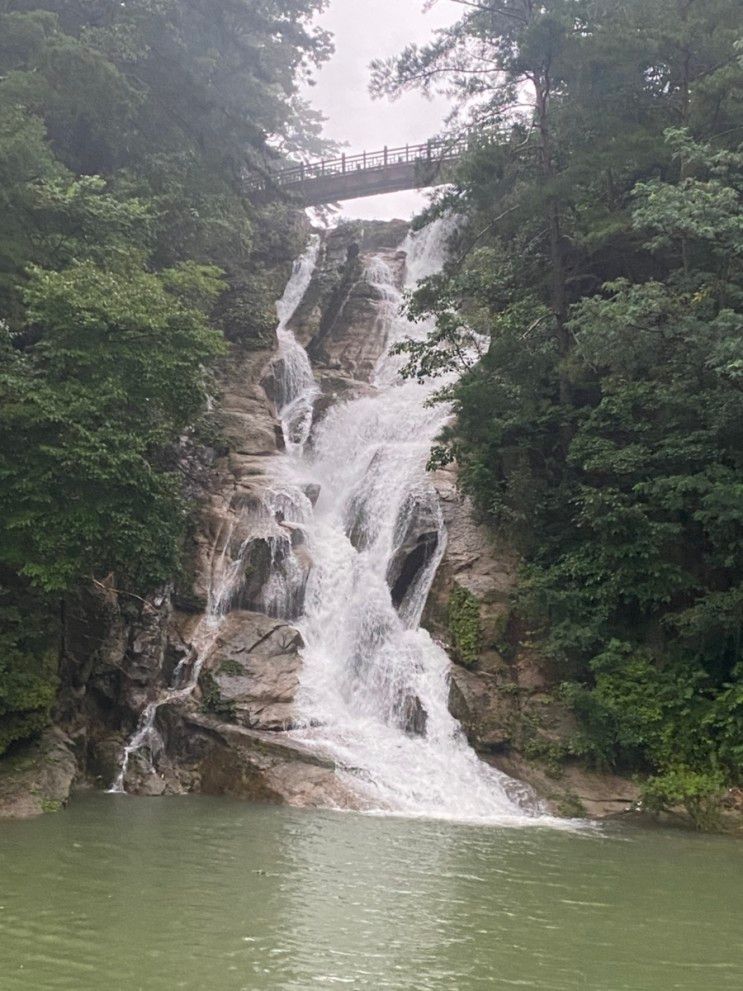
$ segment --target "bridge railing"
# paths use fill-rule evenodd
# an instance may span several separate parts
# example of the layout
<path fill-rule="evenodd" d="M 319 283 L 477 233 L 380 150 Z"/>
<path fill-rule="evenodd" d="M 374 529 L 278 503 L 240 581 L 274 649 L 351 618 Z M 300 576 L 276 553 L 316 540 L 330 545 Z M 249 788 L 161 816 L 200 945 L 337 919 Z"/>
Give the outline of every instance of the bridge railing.
<path fill-rule="evenodd" d="M 463 138 L 456 141 L 430 141 L 420 144 L 408 145 L 352 155 L 343 154 L 336 158 L 310 163 L 302 163 L 277 171 L 266 177 L 252 177 L 248 187 L 258 189 L 267 185 L 282 186 L 300 185 L 309 180 L 385 169 L 398 164 L 427 164 L 436 165 L 456 160 L 467 147 L 467 139 Z"/>

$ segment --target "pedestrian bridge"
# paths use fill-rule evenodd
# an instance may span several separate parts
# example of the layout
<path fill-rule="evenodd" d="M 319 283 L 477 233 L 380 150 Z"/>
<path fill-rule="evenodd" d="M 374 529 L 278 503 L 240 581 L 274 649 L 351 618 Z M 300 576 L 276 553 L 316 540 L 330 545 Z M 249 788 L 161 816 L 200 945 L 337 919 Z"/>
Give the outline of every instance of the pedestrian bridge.
<path fill-rule="evenodd" d="M 315 206 L 398 191 L 424 188 L 445 183 L 467 146 L 465 138 L 457 141 L 430 141 L 423 144 L 389 148 L 350 156 L 343 154 L 337 158 L 289 167 L 251 181 L 249 191 L 258 198 L 264 198 L 278 191 L 294 194 L 307 206 Z"/>

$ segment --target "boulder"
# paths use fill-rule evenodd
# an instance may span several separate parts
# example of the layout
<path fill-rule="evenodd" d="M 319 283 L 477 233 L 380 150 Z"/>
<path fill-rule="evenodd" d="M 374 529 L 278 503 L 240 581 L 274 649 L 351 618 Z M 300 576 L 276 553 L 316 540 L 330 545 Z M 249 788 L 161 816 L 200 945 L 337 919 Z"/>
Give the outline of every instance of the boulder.
<path fill-rule="evenodd" d="M 368 257 L 362 254 L 359 258 L 350 261 L 330 307 L 325 311 L 315 334 L 307 346 L 307 352 L 313 362 L 343 372 L 357 380 L 366 381 L 370 378 L 379 359 L 387 345 L 387 323 L 379 317 L 379 302 L 385 299 L 385 287 L 363 277 Z M 396 251 L 388 251 L 385 258 L 397 285 L 402 286 L 405 255 Z"/>
<path fill-rule="evenodd" d="M 317 504 L 321 491 L 321 486 L 316 483 L 309 483 L 303 487 L 303 491 L 309 500 L 313 507 Z"/>
<path fill-rule="evenodd" d="M 77 774 L 77 760 L 72 739 L 57 727 L 50 727 L 38 741 L 15 748 L 13 754 L 4 758 L 0 765 L 0 818 L 27 818 L 41 813 L 57 811 L 67 804 L 72 786 Z"/>
<path fill-rule="evenodd" d="M 289 625 L 261 614 L 239 610 L 227 615 L 223 629 L 206 663 L 201 682 L 204 707 L 249 729 L 277 731 L 289 729 L 293 724 L 295 695 L 298 688 L 301 663 L 299 652 L 303 645 L 300 633 Z"/>
<path fill-rule="evenodd" d="M 261 611 L 278 618 L 294 619 L 302 615 L 306 585 L 311 567 L 311 560 L 304 546 L 304 532 L 288 522 L 276 527 L 276 535 L 254 536 L 248 540 L 242 552 L 243 577 L 227 607 L 257 612 Z"/>
<path fill-rule="evenodd" d="M 191 748 L 198 741 L 199 753 L 189 773 L 191 790 L 209 794 L 261 801 L 282 802 L 298 807 L 332 807 L 342 809 L 360 809 L 363 803 L 342 782 L 336 774 L 334 764 L 298 742 L 272 734 L 225 723 L 210 715 L 192 714 L 187 717 L 184 727 Z"/>
<path fill-rule="evenodd" d="M 419 698 L 414 695 L 408 695 L 404 700 L 401 712 L 401 721 L 404 731 L 409 735 L 414 735 L 421 736 L 425 735 L 428 717 L 426 712 Z"/>
<path fill-rule="evenodd" d="M 439 545 L 441 525 L 441 517 L 435 492 L 428 486 L 413 493 L 402 508 L 395 529 L 395 551 L 389 563 L 386 578 L 395 608 L 401 607 L 409 591 L 434 556 Z"/>
<path fill-rule="evenodd" d="M 471 745 L 481 753 L 491 753 L 500 751 L 509 747 L 517 730 L 520 715 L 517 701 L 513 695 L 503 691 L 496 678 L 490 674 L 470 671 L 454 664 L 450 677 L 449 707 L 452 714 L 461 724 Z"/>

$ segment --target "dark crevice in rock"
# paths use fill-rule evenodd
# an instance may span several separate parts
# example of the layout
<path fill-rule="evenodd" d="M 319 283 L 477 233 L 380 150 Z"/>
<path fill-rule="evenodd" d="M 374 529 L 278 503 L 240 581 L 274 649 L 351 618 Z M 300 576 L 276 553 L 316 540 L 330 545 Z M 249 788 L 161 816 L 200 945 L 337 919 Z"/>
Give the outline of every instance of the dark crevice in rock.
<path fill-rule="evenodd" d="M 408 592 L 414 584 L 416 580 L 435 555 L 439 540 L 437 532 L 428 532 L 420 535 L 413 547 L 406 550 L 404 554 L 397 553 L 391 563 L 387 578 L 391 588 L 392 601 L 397 609 L 401 606 Z"/>
<path fill-rule="evenodd" d="M 417 696 L 407 696 L 402 707 L 401 718 L 401 723 L 402 727 L 407 734 L 421 736 L 425 735 L 426 731 L 428 716 L 420 700 Z"/>

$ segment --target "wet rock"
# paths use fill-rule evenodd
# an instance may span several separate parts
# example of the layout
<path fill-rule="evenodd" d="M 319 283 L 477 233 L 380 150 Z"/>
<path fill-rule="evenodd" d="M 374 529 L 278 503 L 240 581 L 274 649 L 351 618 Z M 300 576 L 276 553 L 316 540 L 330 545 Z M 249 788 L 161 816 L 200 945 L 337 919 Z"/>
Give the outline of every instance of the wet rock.
<path fill-rule="evenodd" d="M 384 224 L 354 222 L 340 225 L 324 238 L 315 272 L 305 295 L 289 324 L 300 343 L 305 346 L 313 364 L 361 382 L 368 380 L 386 345 L 385 321 L 379 319 L 378 302 L 384 298 L 384 289 L 363 276 L 371 253 L 383 256 L 392 270 L 394 280 L 399 288 L 403 283 L 405 256 L 398 249 L 407 232 L 407 226 L 402 223 Z M 337 390 L 332 391 L 323 384 L 323 393 L 337 396 Z M 321 399 L 317 409 L 318 415 L 324 412 Z"/>
<path fill-rule="evenodd" d="M 184 642 L 179 635 L 177 629 L 172 629 L 165 649 L 163 669 L 164 678 L 167 684 L 172 684 L 176 669 L 183 667 L 186 661 L 193 656 L 194 652 L 192 646 L 188 643 Z"/>
<path fill-rule="evenodd" d="M 170 616 L 170 602 L 166 604 L 164 598 L 160 596 L 159 601 L 150 600 L 143 602 L 138 619 L 131 629 L 130 641 L 125 660 L 127 675 L 130 680 L 146 686 L 152 682 L 154 676 L 158 676 L 162 673 L 164 656 L 167 640 L 167 628 Z"/>
<path fill-rule="evenodd" d="M 303 491 L 314 507 L 316 505 L 320 495 L 321 490 L 321 486 L 315 483 L 311 483 L 304 486 Z"/>
<path fill-rule="evenodd" d="M 496 768 L 532 787 L 542 798 L 548 810 L 557 815 L 571 818 L 587 816 L 598 819 L 632 818 L 641 819 L 637 812 L 641 789 L 636 783 L 609 772 L 596 772 L 580 766 L 577 762 L 569 762 L 561 767 L 559 776 L 516 751 L 505 751 L 485 758 Z"/>
<path fill-rule="evenodd" d="M 283 524 L 276 527 L 276 535 L 255 537 L 249 540 L 243 552 L 243 577 L 228 607 L 236 609 L 267 613 L 273 616 L 285 619 L 294 619 L 302 614 L 306 584 L 311 566 L 311 560 L 303 547 L 304 535 L 302 530 L 290 524 Z"/>
<path fill-rule="evenodd" d="M 77 776 L 77 760 L 73 740 L 57 727 L 50 727 L 38 741 L 18 747 L 0 763 L 0 818 L 27 818 L 47 812 L 57 811 L 67 804 L 72 786 Z"/>
<path fill-rule="evenodd" d="M 420 700 L 417 696 L 407 696 L 404 701 L 401 713 L 401 723 L 404 731 L 410 735 L 416 735 L 421 736 L 425 735 L 428 716 Z"/>
<path fill-rule="evenodd" d="M 284 393 L 283 383 L 285 380 L 285 363 L 282 358 L 278 357 L 273 360 L 264 373 L 261 379 L 261 385 L 268 398 L 270 399 L 276 409 L 280 409 L 287 402 L 287 397 Z"/>
<path fill-rule="evenodd" d="M 127 793 L 148 797 L 157 797 L 167 793 L 172 793 L 174 789 L 168 787 L 169 778 L 162 769 L 157 769 L 150 763 L 148 753 L 144 750 L 131 755 L 124 784 Z"/>
<path fill-rule="evenodd" d="M 387 344 L 387 322 L 379 317 L 379 300 L 385 300 L 385 287 L 366 280 L 364 273 L 367 256 L 363 255 L 350 262 L 330 307 L 324 313 L 317 331 L 307 346 L 307 352 L 314 363 L 340 370 L 357 380 L 368 381 Z M 393 283 L 400 289 L 404 276 L 404 254 L 390 250 L 385 259 L 392 273 Z"/>
<path fill-rule="evenodd" d="M 84 764 L 85 780 L 94 787 L 105 790 L 111 787 L 118 774 L 123 750 L 129 734 L 119 732 L 111 733 L 99 726 L 92 726 L 86 737 L 86 750 Z"/>
<path fill-rule="evenodd" d="M 455 665 L 451 670 L 449 705 L 452 715 L 461 723 L 471 745 L 481 752 L 494 753 L 511 745 L 520 715 L 517 701 L 510 695 L 502 690 L 502 686 L 493 675 L 469 671 Z"/>
<path fill-rule="evenodd" d="M 278 452 L 280 432 L 272 404 L 262 383 L 269 380 L 264 377 L 267 351 L 248 352 L 234 348 L 230 355 L 230 363 L 223 376 L 222 391 L 218 413 L 215 418 L 217 427 L 233 451 L 243 455 L 269 455 Z"/>
<path fill-rule="evenodd" d="M 292 728 L 294 715 L 294 699 L 298 688 L 301 663 L 299 652 L 303 644 L 300 634 L 292 627 L 256 613 L 237 611 L 226 617 L 225 626 L 209 658 L 201 684 L 205 707 L 247 728 L 272 731 Z"/>
<path fill-rule="evenodd" d="M 117 593 L 110 577 L 90 591 L 70 600 L 66 608 L 66 628 L 65 647 L 60 666 L 61 689 L 55 715 L 59 725 L 73 737 L 81 725 L 95 727 L 102 723 L 112 729 L 123 721 L 135 721 L 151 684 L 164 684 L 164 668 L 172 611 L 169 589 L 162 589 L 146 598 Z"/>
<path fill-rule="evenodd" d="M 395 607 L 400 608 L 406 596 L 434 556 L 438 547 L 441 520 L 435 492 L 426 489 L 412 494 L 410 498 L 402 508 L 395 532 L 395 550 L 388 567 L 386 578 Z"/>
<path fill-rule="evenodd" d="M 407 541 L 396 553 L 388 569 L 387 580 L 390 586 L 393 603 L 397 609 L 402 605 L 408 592 L 413 586 L 416 580 L 433 558 L 438 547 L 439 537 L 437 531 L 427 531 L 416 536 Z"/>
<path fill-rule="evenodd" d="M 350 287 L 360 271 L 361 262 L 360 255 L 386 248 L 392 253 L 402 243 L 409 229 L 409 224 L 404 221 L 383 222 L 371 221 L 353 221 L 340 224 L 324 237 L 313 278 L 304 297 L 291 319 L 289 325 L 302 345 L 307 346 L 318 333 L 321 325 L 326 326 L 335 320 Z"/>
<path fill-rule="evenodd" d="M 201 792 L 257 801 L 283 802 L 298 807 L 335 807 L 341 809 L 358 809 L 362 804 L 336 776 L 334 764 L 292 740 L 271 734 L 224 723 L 207 715 L 190 715 L 187 730 L 189 737 L 201 736 L 203 750 L 192 772 Z"/>
<path fill-rule="evenodd" d="M 295 524 L 283 523 L 282 527 L 288 531 L 292 548 L 295 549 L 305 546 L 307 540 L 304 528 Z"/>

